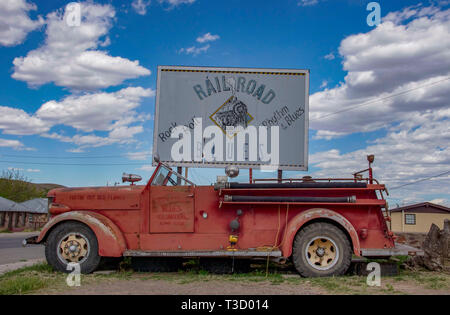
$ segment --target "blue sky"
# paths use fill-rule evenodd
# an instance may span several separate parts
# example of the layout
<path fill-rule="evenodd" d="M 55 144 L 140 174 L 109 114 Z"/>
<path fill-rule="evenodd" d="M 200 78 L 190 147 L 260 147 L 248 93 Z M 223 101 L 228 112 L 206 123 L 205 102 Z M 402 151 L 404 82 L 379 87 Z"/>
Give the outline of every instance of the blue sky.
<path fill-rule="evenodd" d="M 390 204 L 403 204 L 427 200 L 449 205 L 448 174 L 411 185 L 402 186 L 450 170 L 449 128 L 450 18 L 449 1 L 380 1 L 382 23 L 376 27 L 366 24 L 368 1 L 347 0 L 225 1 L 192 0 L 92 1 L 81 2 L 83 20 L 80 27 L 68 27 L 64 20 L 66 1 L 18 1 L 3 1 L 0 5 L 0 169 L 17 168 L 34 182 L 51 182 L 70 186 L 103 185 L 119 181 L 122 172 L 138 173 L 147 179 L 151 174 L 151 154 L 157 65 L 223 66 L 310 69 L 310 163 L 308 172 L 288 172 L 285 176 L 302 176 L 308 174 L 319 177 L 343 177 L 366 167 L 365 155 L 375 154 L 375 176 L 392 188 Z M 190 178 L 201 183 L 211 183 L 223 169 L 204 170 L 192 169 Z M 247 170 L 242 170 L 239 180 L 247 180 Z"/>

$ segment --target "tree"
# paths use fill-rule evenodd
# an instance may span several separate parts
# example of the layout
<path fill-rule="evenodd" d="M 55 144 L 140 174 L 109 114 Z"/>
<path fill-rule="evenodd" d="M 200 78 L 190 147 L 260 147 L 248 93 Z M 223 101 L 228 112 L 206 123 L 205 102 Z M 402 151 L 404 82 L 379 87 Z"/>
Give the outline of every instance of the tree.
<path fill-rule="evenodd" d="M 29 179 L 27 178 L 17 170 L 4 170 L 0 178 L 0 196 L 7 199 L 17 202 L 21 202 L 36 198 L 45 197 L 45 192 L 38 189 L 34 185 L 30 183 Z"/>

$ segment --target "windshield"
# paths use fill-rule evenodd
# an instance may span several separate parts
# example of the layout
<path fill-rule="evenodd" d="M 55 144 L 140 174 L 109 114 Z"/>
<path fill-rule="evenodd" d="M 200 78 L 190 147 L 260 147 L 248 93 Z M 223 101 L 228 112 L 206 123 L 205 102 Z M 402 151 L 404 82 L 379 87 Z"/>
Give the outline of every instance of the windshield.
<path fill-rule="evenodd" d="M 169 168 L 166 166 L 161 164 L 155 175 L 151 184 L 153 186 L 181 186 L 194 185 L 194 184 L 179 174 L 175 172 L 174 172 Z"/>

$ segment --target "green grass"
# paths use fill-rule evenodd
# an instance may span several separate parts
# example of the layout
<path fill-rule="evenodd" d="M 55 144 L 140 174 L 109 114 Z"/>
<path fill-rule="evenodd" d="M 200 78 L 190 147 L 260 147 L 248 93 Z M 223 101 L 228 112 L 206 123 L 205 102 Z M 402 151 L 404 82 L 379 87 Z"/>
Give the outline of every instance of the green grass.
<path fill-rule="evenodd" d="M 267 276 L 265 268 L 260 268 L 248 273 L 227 274 L 223 275 L 212 274 L 192 264 L 193 268 L 186 270 L 169 273 L 146 273 L 134 272 L 125 268 L 105 274 L 98 274 L 82 275 L 81 286 L 98 283 L 100 281 L 123 281 L 132 280 L 153 281 L 157 280 L 173 282 L 179 284 L 188 284 L 212 281 L 227 281 L 243 283 L 268 283 L 275 286 L 284 285 L 290 285 L 294 286 L 309 285 L 321 289 L 324 293 L 335 294 L 405 294 L 397 288 L 403 282 L 412 286 L 432 290 L 450 290 L 450 274 L 424 271 L 411 271 L 401 270 L 399 275 L 392 277 L 382 277 L 380 287 L 371 287 L 366 284 L 366 277 L 352 275 L 337 277 L 315 278 L 303 278 L 295 274 L 286 273 L 274 268 L 269 270 Z M 47 263 L 41 263 L 6 273 L 0 276 L 0 295 L 25 294 L 39 292 L 40 290 L 58 292 L 69 288 L 65 282 L 66 274 L 55 272 Z M 127 267 L 126 263 L 121 267 Z"/>
<path fill-rule="evenodd" d="M 445 289 L 450 289 L 450 276 L 444 273 L 438 274 L 440 273 L 434 273 L 430 276 L 430 272 L 422 271 L 417 272 L 407 271 L 402 272 L 402 278 L 403 280 L 407 279 L 415 281 L 418 284 L 428 289 L 440 290 Z"/>
<path fill-rule="evenodd" d="M 42 263 L 8 272 L 0 276 L 0 295 L 5 295 L 24 294 L 28 293 L 51 286 L 55 283 L 56 279 L 61 278 L 62 274 L 57 274 L 45 263 Z"/>

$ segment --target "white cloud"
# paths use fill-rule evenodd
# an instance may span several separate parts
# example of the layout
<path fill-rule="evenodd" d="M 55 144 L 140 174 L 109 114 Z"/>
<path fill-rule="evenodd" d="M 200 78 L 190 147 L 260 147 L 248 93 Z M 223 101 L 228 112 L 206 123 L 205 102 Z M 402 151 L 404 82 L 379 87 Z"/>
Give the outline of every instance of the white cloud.
<path fill-rule="evenodd" d="M 34 173 L 41 172 L 41 170 L 39 169 L 33 169 L 29 168 L 24 171 Z"/>
<path fill-rule="evenodd" d="M 206 53 L 209 49 L 211 44 L 207 44 L 199 47 L 195 46 L 196 45 L 186 48 L 181 48 L 178 52 L 179 54 L 183 54 L 196 56 L 202 53 Z M 213 35 L 209 32 L 199 37 L 195 40 L 199 43 L 203 43 L 215 41 L 219 39 L 221 37 L 218 35 Z"/>
<path fill-rule="evenodd" d="M 141 167 L 136 169 L 139 170 L 140 170 L 148 172 L 153 172 L 155 168 L 154 166 L 150 165 L 144 165 Z"/>
<path fill-rule="evenodd" d="M 34 169 L 28 168 L 28 169 L 12 167 L 8 167 L 8 171 L 9 170 L 17 172 L 24 172 L 37 173 L 42 171 L 39 169 Z"/>
<path fill-rule="evenodd" d="M 448 108 L 450 96 L 450 80 L 442 81 L 450 76 L 450 10 L 441 11 L 434 7 L 417 7 L 410 13 L 395 12 L 388 14 L 380 25 L 369 32 L 349 36 L 342 41 L 339 48 L 343 61 L 344 70 L 348 71 L 344 81 L 334 88 L 315 93 L 310 98 L 311 118 L 311 128 L 319 131 L 318 137 L 323 134 L 340 136 L 356 132 L 366 132 L 388 127 L 391 123 L 405 120 L 412 111 L 421 113 L 433 109 Z M 365 102 L 367 105 L 344 114 L 330 115 L 332 113 L 349 110 Z M 385 98 L 382 102 L 373 102 Z M 414 90 L 408 93 L 403 93 L 409 90 Z M 439 84 L 432 84 L 441 81 Z"/>
<path fill-rule="evenodd" d="M 82 152 L 84 148 L 102 146 L 117 143 L 123 144 L 134 142 L 133 136 L 144 131 L 142 123 L 151 118 L 149 114 L 143 114 L 136 111 L 144 98 L 155 96 L 155 91 L 151 89 L 145 89 L 141 87 L 128 87 L 115 92 L 86 93 L 81 95 L 71 95 L 59 101 L 50 101 L 43 104 L 32 116 L 20 109 L 0 106 L 0 127 L 4 134 L 23 135 L 40 135 L 44 137 L 75 144 L 80 147 L 71 149 L 70 152 Z M 61 125 L 75 128 L 77 133 L 73 136 L 68 136 L 49 131 L 53 128 Z M 27 150 L 18 140 L 2 140 L 2 145 Z M 107 132 L 107 136 L 97 136 L 94 131 Z"/>
<path fill-rule="evenodd" d="M 317 0 L 301 0 L 298 2 L 298 6 L 312 6 L 318 4 L 319 1 Z"/>
<path fill-rule="evenodd" d="M 80 148 L 74 148 L 66 150 L 66 152 L 75 153 L 81 153 L 85 152 L 85 150 Z"/>
<path fill-rule="evenodd" d="M 173 7 L 176 6 L 183 4 L 191 4 L 195 2 L 197 0 L 159 0 L 160 3 L 167 3 L 171 6 Z"/>
<path fill-rule="evenodd" d="M 131 5 L 132 5 L 133 9 L 140 15 L 146 15 L 147 11 L 147 7 L 150 6 L 151 2 L 152 1 L 138 0 L 134 0 Z"/>
<path fill-rule="evenodd" d="M 188 48 L 181 48 L 179 51 L 179 53 L 184 53 L 188 55 L 191 55 L 196 56 L 202 53 L 205 53 L 210 47 L 209 43 L 208 45 L 207 45 L 200 47 L 193 46 Z"/>
<path fill-rule="evenodd" d="M 445 205 L 447 204 L 447 200 L 442 198 L 436 198 L 438 199 L 434 199 L 428 202 L 440 205 Z"/>
<path fill-rule="evenodd" d="M 369 32 L 349 36 L 340 43 L 339 52 L 343 59 L 343 67 L 348 73 L 344 81 L 334 88 L 315 93 L 310 98 L 311 109 L 310 124 L 312 129 L 316 130 L 315 139 L 330 139 L 358 132 L 367 132 L 384 129 L 386 135 L 369 143 L 362 149 L 343 153 L 336 149 L 315 153 L 310 156 L 310 164 L 315 168 L 314 177 L 344 177 L 367 167 L 366 155 L 375 154 L 374 172 L 376 177 L 391 188 L 389 200 L 391 204 L 405 204 L 436 199 L 450 200 L 450 196 L 447 188 L 450 175 L 433 178 L 414 184 L 417 180 L 440 174 L 450 169 L 450 103 L 450 10 L 441 10 L 435 7 L 425 7 L 418 5 L 398 12 L 389 13 L 380 25 Z"/>
<path fill-rule="evenodd" d="M 36 134 L 48 131 L 50 127 L 46 122 L 37 117 L 30 115 L 21 109 L 13 108 L 12 107 L 0 106 L 0 128 L 3 134 L 22 135 L 29 135 Z"/>
<path fill-rule="evenodd" d="M 62 142 L 75 144 L 78 147 L 71 150 L 70 152 L 84 152 L 84 149 L 88 148 L 92 148 L 105 146 L 115 144 L 126 144 L 131 143 L 136 141 L 131 138 L 135 135 L 133 134 L 126 138 L 115 138 L 107 136 L 99 136 L 93 133 L 89 134 L 77 134 L 73 136 L 66 136 L 62 134 L 54 133 L 49 133 L 45 134 L 40 135 L 50 139 L 58 140 Z"/>
<path fill-rule="evenodd" d="M 335 58 L 335 56 L 333 52 L 331 52 L 323 57 L 327 60 L 334 60 Z"/>
<path fill-rule="evenodd" d="M 424 113 L 410 113 L 407 119 L 398 125 L 391 127 L 386 136 L 378 139 L 371 144 L 364 148 L 346 153 L 342 153 L 335 149 L 310 155 L 310 164 L 320 169 L 313 173 L 315 177 L 347 177 L 356 171 L 365 168 L 367 164 L 366 155 L 375 154 L 374 172 L 376 178 L 387 184 L 388 189 L 445 172 L 450 169 L 450 127 L 450 109 L 443 109 L 436 111 L 428 111 Z M 450 178 L 450 174 L 446 177 L 441 177 L 389 191 L 393 200 L 401 200 L 406 203 L 414 201 L 423 201 L 433 194 L 446 194 L 450 198 L 448 189 L 442 189 L 447 186 L 446 182 Z"/>
<path fill-rule="evenodd" d="M 71 95 L 60 101 L 51 101 L 44 104 L 40 107 L 35 116 L 53 126 L 62 125 L 73 127 L 79 132 L 87 132 L 91 134 L 84 134 L 80 133 L 73 136 L 67 136 L 53 132 L 54 133 L 45 133 L 41 136 L 69 143 L 73 143 L 79 147 L 72 152 L 82 152 L 83 149 L 90 147 L 97 147 L 119 143 L 120 144 L 135 142 L 133 138 L 136 134 L 142 133 L 144 129 L 141 124 L 136 125 L 136 123 L 141 123 L 151 118 L 146 114 L 139 114 L 135 110 L 141 103 L 143 98 L 154 96 L 155 92 L 150 89 L 146 89 L 139 87 L 128 87 L 112 93 L 101 92 L 95 93 L 91 93 L 78 96 Z M 107 136 L 99 136 L 93 133 L 95 131 L 104 131 L 108 132 Z"/>
<path fill-rule="evenodd" d="M 205 34 L 204 35 L 197 38 L 196 41 L 200 43 L 203 43 L 211 41 L 215 41 L 221 38 L 220 37 L 219 35 L 213 35 L 209 32 Z"/>
<path fill-rule="evenodd" d="M 23 0 L 2 0 L 0 3 L 0 45 L 7 46 L 14 46 L 22 43 L 25 39 L 28 33 L 38 28 L 44 23 L 42 17 L 39 16 L 37 20 L 33 20 L 29 18 L 28 13 L 29 11 L 36 10 L 36 6 Z"/>
<path fill-rule="evenodd" d="M 68 26 L 61 11 L 53 12 L 47 15 L 47 23 L 45 44 L 29 53 L 24 57 L 15 58 L 13 62 L 14 68 L 13 78 L 26 82 L 31 86 L 38 86 L 52 82 L 56 85 L 74 89 L 89 90 L 103 88 L 120 84 L 125 80 L 151 74 L 149 70 L 139 65 L 139 61 L 133 61 L 120 57 L 112 57 L 105 51 L 96 50 L 99 46 L 105 46 L 110 42 L 109 37 L 104 38 L 108 33 L 115 15 L 115 11 L 111 5 L 99 5 L 89 2 L 81 3 L 82 21 L 80 26 Z"/>
<path fill-rule="evenodd" d="M 146 151 L 138 152 L 133 152 L 127 153 L 127 155 L 128 159 L 133 160 L 147 160 L 151 159 L 151 156 L 152 154 L 150 150 Z"/>
<path fill-rule="evenodd" d="M 142 98 L 154 96 L 155 92 L 150 89 L 146 89 L 139 87 L 128 87 L 112 93 L 101 92 L 95 93 L 90 93 L 79 96 L 72 95 L 67 97 L 60 101 L 50 101 L 42 105 L 36 113 L 36 117 L 53 125 L 61 124 L 72 127 L 81 131 L 90 132 L 94 130 L 107 131 L 122 127 L 136 121 L 141 121 L 145 118 L 141 116 L 134 111 L 140 104 Z"/>
<path fill-rule="evenodd" d="M 10 147 L 14 149 L 23 149 L 24 147 L 23 143 L 19 142 L 21 141 L 16 140 L 2 139 L 0 137 L 0 147 Z"/>

